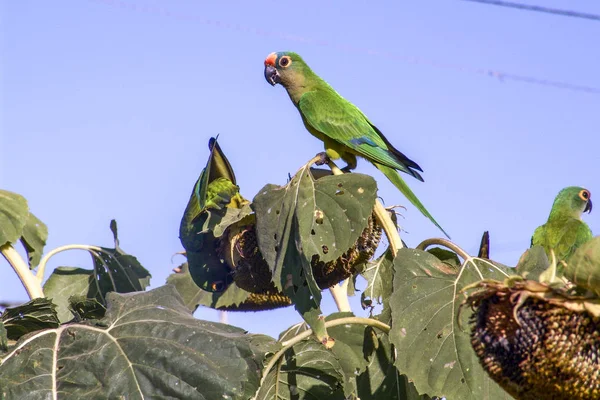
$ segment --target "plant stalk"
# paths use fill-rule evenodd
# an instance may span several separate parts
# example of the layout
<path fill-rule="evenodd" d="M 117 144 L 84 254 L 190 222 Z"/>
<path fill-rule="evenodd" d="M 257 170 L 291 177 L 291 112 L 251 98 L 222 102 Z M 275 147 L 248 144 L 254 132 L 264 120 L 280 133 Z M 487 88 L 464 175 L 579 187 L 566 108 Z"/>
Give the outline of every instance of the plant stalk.
<path fill-rule="evenodd" d="M 356 324 L 375 327 L 376 328 L 387 334 L 391 330 L 390 326 L 382 322 L 372 318 L 354 317 L 346 317 L 330 321 L 325 322 L 325 327 L 328 328 L 340 325 L 351 324 Z M 262 386 L 268 373 L 283 355 L 288 350 L 296 344 L 309 337 L 314 333 L 310 329 L 302 332 L 293 338 L 282 343 L 282 347 L 270 360 L 264 370 L 264 373 L 261 379 L 260 385 Z"/>
<path fill-rule="evenodd" d="M 87 252 L 93 251 L 102 252 L 102 249 L 100 247 L 87 245 L 73 244 L 58 247 L 52 250 L 43 256 L 40 262 L 37 270 L 36 277 L 40 283 L 43 281 L 45 272 L 46 265 L 50 258 L 58 253 L 69 250 L 74 249 L 86 250 Z"/>
<path fill-rule="evenodd" d="M 23 259 L 17 251 L 10 244 L 6 244 L 0 247 L 0 252 L 8 262 L 17 274 L 29 296 L 32 299 L 45 297 L 44 296 L 43 290 L 40 282 L 29 268 L 28 264 Z"/>

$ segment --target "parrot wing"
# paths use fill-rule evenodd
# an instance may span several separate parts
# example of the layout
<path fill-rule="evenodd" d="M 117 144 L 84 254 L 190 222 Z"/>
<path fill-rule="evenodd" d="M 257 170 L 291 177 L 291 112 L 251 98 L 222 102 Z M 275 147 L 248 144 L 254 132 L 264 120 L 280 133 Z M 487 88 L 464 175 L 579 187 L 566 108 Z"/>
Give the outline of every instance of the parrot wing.
<path fill-rule="evenodd" d="M 357 107 L 334 92 L 326 90 L 308 92 L 303 95 L 298 103 L 298 107 L 307 124 L 327 137 L 349 148 L 352 152 L 361 156 L 372 162 L 402 171 L 422 181 L 420 174 L 414 170 L 422 171 L 418 165 L 392 146 L 384 136 L 367 118 Z"/>
<path fill-rule="evenodd" d="M 219 193 L 222 191 L 229 193 L 234 189 L 239 190 L 236 185 L 236 179 L 232 167 L 217 142 L 217 138 L 210 138 L 209 143 L 210 154 L 206 166 L 202 172 L 194 188 L 194 193 L 198 202 L 198 205 L 201 211 L 207 208 L 221 208 L 221 205 L 229 203 L 229 199 L 225 199 L 226 203 L 219 201 Z"/>

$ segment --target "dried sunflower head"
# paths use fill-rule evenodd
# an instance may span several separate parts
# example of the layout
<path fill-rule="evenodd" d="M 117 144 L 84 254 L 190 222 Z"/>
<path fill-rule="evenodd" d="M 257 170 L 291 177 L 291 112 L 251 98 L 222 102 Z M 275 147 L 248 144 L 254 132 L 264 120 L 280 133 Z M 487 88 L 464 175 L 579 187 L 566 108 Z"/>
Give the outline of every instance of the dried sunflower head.
<path fill-rule="evenodd" d="M 512 280 L 509 286 L 502 282 L 486 281 L 479 283 L 479 290 L 468 297 L 466 303 L 473 308 L 471 341 L 483 367 L 494 380 L 516 399 L 525 400 L 600 399 L 600 299 L 589 299 L 574 296 L 535 281 Z"/>

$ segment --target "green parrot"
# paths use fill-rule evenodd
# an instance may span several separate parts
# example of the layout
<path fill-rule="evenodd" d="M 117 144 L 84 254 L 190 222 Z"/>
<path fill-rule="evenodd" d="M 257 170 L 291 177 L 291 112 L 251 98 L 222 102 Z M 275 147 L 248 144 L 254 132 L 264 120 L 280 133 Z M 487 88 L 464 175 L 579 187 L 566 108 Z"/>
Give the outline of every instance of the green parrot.
<path fill-rule="evenodd" d="M 181 220 L 179 236 L 191 269 L 200 264 L 203 273 L 201 287 L 206 290 L 219 292 L 230 279 L 229 272 L 226 268 L 212 268 L 204 267 L 214 251 L 210 246 L 215 242 L 211 232 L 206 232 L 205 225 L 211 213 L 219 213 L 224 214 L 227 208 L 235 208 L 240 209 L 250 202 L 239 193 L 239 188 L 236 184 L 236 179 L 232 168 L 217 142 L 217 138 L 210 138 L 209 143 L 210 155 L 206 166 L 196 182 Z M 204 282 L 209 282 L 208 287 Z"/>
<path fill-rule="evenodd" d="M 531 246 L 540 245 L 544 248 L 549 258 L 551 258 L 551 249 L 553 249 L 558 262 L 567 260 L 574 252 L 578 247 L 593 237 L 591 230 L 587 224 L 581 220 L 583 212 L 591 212 L 592 208 L 591 194 L 589 190 L 581 187 L 571 186 L 561 190 L 555 199 L 547 222 L 539 227 L 535 230 L 531 240 Z"/>
<path fill-rule="evenodd" d="M 186 251 L 198 251 L 196 238 L 198 233 L 201 229 L 208 210 L 221 210 L 225 208 L 240 208 L 245 204 L 250 203 L 239 192 L 239 188 L 236 184 L 236 178 L 229 162 L 223 153 L 215 138 L 210 138 L 209 143 L 210 156 L 206 165 L 195 184 L 180 224 L 180 239 Z"/>
<path fill-rule="evenodd" d="M 291 52 L 275 52 L 268 55 L 264 63 L 265 67 L 264 74 L 267 81 L 272 85 L 281 84 L 287 91 L 290 98 L 299 111 L 306 129 L 313 135 L 324 142 L 325 152 L 330 159 L 343 159 L 347 164 L 347 171 L 356 168 L 358 155 L 369 161 L 385 175 L 403 194 L 410 202 L 428 218 L 448 237 L 446 233 L 407 185 L 398 172 L 402 171 L 421 181 L 424 181 L 418 171 L 422 172 L 421 167 L 394 147 L 376 126 L 354 105 L 342 97 L 328 84 L 313 72 L 298 54 Z"/>

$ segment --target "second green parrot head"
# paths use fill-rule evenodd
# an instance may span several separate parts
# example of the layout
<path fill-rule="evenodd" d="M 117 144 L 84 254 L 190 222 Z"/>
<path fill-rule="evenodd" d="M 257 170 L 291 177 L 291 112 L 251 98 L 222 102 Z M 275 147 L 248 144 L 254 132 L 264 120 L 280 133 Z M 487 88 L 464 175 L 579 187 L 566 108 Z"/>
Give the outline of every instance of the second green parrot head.
<path fill-rule="evenodd" d="M 567 187 L 561 190 L 557 196 L 552 207 L 552 213 L 565 214 L 570 214 L 574 217 L 579 218 L 583 212 L 591 212 L 592 208 L 591 194 L 590 191 L 582 187 L 573 186 Z"/>
<path fill-rule="evenodd" d="M 310 71 L 303 59 L 297 53 L 284 51 L 285 52 L 274 52 L 268 55 L 264 62 L 265 68 L 264 72 L 265 78 L 271 85 L 282 84 L 285 88 L 292 82 L 296 81 L 300 78 L 305 76 L 306 71 Z"/>

